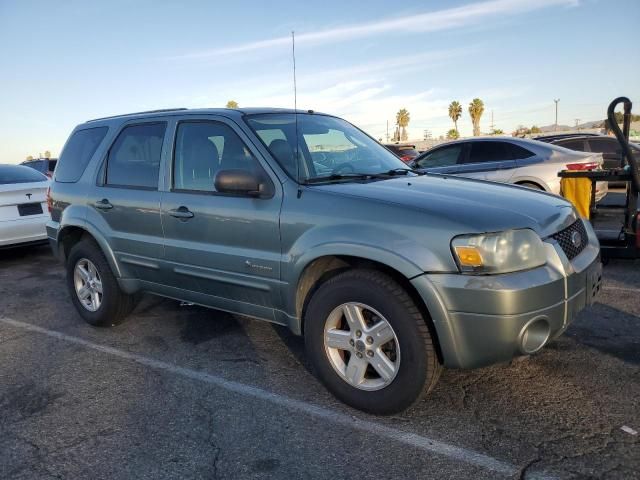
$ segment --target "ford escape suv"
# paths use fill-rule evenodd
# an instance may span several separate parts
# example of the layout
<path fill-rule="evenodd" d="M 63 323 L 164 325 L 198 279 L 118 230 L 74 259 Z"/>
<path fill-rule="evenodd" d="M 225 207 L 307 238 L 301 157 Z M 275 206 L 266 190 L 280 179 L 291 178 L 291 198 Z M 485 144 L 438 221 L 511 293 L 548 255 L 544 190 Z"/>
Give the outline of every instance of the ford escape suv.
<path fill-rule="evenodd" d="M 581 309 L 591 303 L 600 286 L 599 244 L 589 223 L 580 219 L 571 205 L 562 198 L 516 186 L 414 172 L 383 146 L 344 120 L 320 113 L 272 109 L 178 109 L 131 114 L 89 121 L 75 128 L 62 151 L 51 187 L 47 231 L 53 251 L 66 265 L 68 290 L 78 313 L 93 326 L 110 326 L 121 322 L 134 307 L 137 292 L 143 291 L 285 325 L 305 338 L 307 353 L 320 380 L 343 402 L 372 413 L 392 413 L 405 409 L 433 387 L 442 368 L 475 368 L 534 353 L 563 332 Z"/>

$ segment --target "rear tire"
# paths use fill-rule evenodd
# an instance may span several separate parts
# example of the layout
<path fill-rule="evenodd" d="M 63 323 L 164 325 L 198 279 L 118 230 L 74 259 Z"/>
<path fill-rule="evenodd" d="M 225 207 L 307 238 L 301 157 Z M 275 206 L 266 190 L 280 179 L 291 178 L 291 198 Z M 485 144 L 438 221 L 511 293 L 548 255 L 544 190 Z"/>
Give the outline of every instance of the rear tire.
<path fill-rule="evenodd" d="M 319 287 L 312 297 L 306 310 L 304 328 L 306 348 L 316 375 L 335 396 L 352 407 L 375 414 L 393 414 L 407 409 L 435 386 L 441 370 L 433 341 L 424 318 L 407 292 L 390 276 L 374 270 L 349 270 L 334 277 Z M 360 324 L 347 319 L 360 318 Z"/>
<path fill-rule="evenodd" d="M 135 296 L 124 293 L 120 288 L 103 252 L 96 242 L 92 239 L 84 238 L 71 248 L 66 265 L 67 285 L 73 304 L 82 318 L 91 325 L 99 327 L 108 327 L 122 323 L 135 306 Z"/>

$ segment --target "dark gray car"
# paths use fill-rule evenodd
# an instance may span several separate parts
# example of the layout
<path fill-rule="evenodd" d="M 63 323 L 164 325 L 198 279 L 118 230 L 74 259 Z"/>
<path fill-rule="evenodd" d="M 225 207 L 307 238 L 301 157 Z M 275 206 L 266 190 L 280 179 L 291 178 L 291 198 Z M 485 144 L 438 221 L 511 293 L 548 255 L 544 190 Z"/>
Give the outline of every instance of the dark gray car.
<path fill-rule="evenodd" d="M 51 188 L 52 217 L 46 228 L 53 250 L 66 264 L 68 289 L 79 314 L 92 325 L 107 326 L 121 322 L 134 306 L 137 292 L 144 291 L 285 325 L 305 337 L 307 352 L 319 378 L 340 399 L 357 408 L 376 413 L 396 412 L 408 407 L 435 384 L 441 368 L 473 368 L 534 353 L 563 332 L 581 309 L 592 302 L 600 280 L 599 244 L 589 223 L 580 219 L 572 206 L 561 198 L 523 188 L 467 179 L 415 174 L 389 151 L 346 121 L 324 114 L 267 109 L 178 110 L 134 114 L 90 121 L 75 128 L 63 150 Z"/>

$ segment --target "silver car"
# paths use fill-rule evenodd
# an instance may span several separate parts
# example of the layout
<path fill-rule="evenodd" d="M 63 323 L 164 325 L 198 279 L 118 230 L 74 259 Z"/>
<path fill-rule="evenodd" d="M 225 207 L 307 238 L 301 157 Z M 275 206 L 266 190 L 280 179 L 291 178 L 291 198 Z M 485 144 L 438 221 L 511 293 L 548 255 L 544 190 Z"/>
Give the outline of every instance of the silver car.
<path fill-rule="evenodd" d="M 424 153 L 413 161 L 411 167 L 431 173 L 450 174 L 495 182 L 516 184 L 560 195 L 560 181 L 557 173 L 564 170 L 579 170 L 591 168 L 602 168 L 603 158 L 601 153 L 578 152 L 555 145 L 532 140 L 508 137 L 488 137 L 455 141 L 439 145 Z M 596 201 L 600 200 L 606 195 L 608 190 L 606 182 L 599 182 L 596 186 Z"/>

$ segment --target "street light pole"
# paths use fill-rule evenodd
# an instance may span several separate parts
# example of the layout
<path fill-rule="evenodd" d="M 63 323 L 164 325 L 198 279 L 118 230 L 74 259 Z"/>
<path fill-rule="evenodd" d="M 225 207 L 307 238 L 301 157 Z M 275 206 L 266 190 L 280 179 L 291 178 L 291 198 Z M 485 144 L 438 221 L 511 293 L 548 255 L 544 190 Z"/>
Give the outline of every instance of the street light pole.
<path fill-rule="evenodd" d="M 554 131 L 557 131 L 558 125 L 558 104 L 560 100 L 561 99 L 554 99 L 555 105 L 555 120 Z"/>

